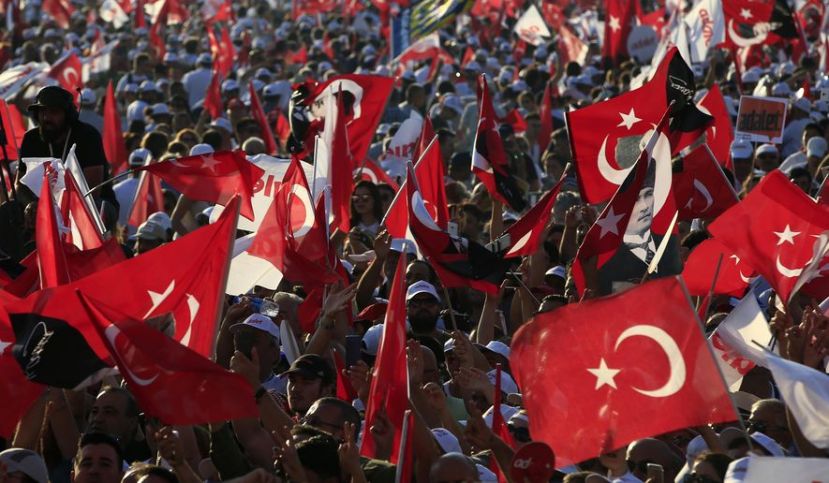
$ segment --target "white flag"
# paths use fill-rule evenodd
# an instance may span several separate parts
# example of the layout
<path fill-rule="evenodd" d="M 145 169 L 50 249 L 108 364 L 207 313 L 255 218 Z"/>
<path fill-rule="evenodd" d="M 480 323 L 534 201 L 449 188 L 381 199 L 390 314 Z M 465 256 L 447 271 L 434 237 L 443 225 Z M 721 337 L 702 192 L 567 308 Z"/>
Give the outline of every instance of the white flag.
<path fill-rule="evenodd" d="M 688 40 L 692 62 L 697 63 L 704 61 L 710 48 L 725 41 L 725 23 L 721 0 L 702 0 L 685 16 L 684 23 L 687 27 Z"/>
<path fill-rule="evenodd" d="M 530 6 L 518 20 L 514 28 L 514 32 L 524 41 L 532 45 L 537 46 L 546 41 L 542 37 L 550 38 L 551 34 L 549 30 L 535 5 L 531 4 Z"/>
<path fill-rule="evenodd" d="M 751 456 L 735 460 L 729 467 L 723 483 L 777 483 L 781 482 L 794 483 L 817 483 L 829 481 L 829 459 L 823 458 L 811 458 Z"/>
<path fill-rule="evenodd" d="M 781 394 L 783 400 L 796 420 L 803 435 L 815 446 L 824 449 L 829 448 L 829 375 L 798 363 L 784 359 L 771 353 L 766 353 L 766 361 Z M 829 475 L 828 471 L 824 475 Z"/>
<path fill-rule="evenodd" d="M 273 290 L 277 288 L 282 279 L 283 275 L 273 264 L 266 260 L 249 254 L 247 250 L 252 243 L 255 234 L 251 234 L 235 240 L 225 293 L 234 296 L 246 293 L 257 285 Z"/>
<path fill-rule="evenodd" d="M 122 8 L 119 2 L 115 0 L 104 0 L 99 7 L 99 15 L 105 22 L 110 23 L 117 29 L 119 29 L 124 25 L 130 21 L 129 17 L 125 11 Z"/>

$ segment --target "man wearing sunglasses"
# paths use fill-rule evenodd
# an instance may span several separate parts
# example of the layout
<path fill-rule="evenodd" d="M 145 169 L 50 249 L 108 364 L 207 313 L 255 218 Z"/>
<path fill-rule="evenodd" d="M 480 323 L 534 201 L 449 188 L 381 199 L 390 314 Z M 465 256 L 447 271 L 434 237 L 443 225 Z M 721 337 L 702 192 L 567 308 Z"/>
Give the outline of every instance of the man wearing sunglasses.
<path fill-rule="evenodd" d="M 749 433 L 760 432 L 772 438 L 782 447 L 791 452 L 794 448 L 792 436 L 787 422 L 785 405 L 782 401 L 775 399 L 764 399 L 756 402 L 752 405 L 751 412 L 746 425 Z"/>

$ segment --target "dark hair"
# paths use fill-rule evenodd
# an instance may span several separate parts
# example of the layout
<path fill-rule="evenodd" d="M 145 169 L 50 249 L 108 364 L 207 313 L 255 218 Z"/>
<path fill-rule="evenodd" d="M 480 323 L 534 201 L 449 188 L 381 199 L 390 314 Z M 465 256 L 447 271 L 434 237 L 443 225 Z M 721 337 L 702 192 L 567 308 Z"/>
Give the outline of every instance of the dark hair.
<path fill-rule="evenodd" d="M 788 176 L 791 181 L 802 176 L 806 176 L 811 182 L 812 177 L 808 169 L 804 167 L 796 167 L 792 168 Z"/>
<path fill-rule="evenodd" d="M 179 483 L 177 476 L 170 470 L 156 465 L 152 465 L 145 470 L 143 476 L 142 474 L 139 480 L 140 481 L 149 476 L 155 476 L 163 479 L 168 483 Z"/>
<path fill-rule="evenodd" d="M 118 458 L 117 464 L 119 469 L 123 465 L 124 459 L 124 455 L 117 439 L 105 433 L 100 432 L 84 433 L 80 439 L 78 445 L 78 449 L 75 456 L 75 464 L 80 463 L 81 452 L 83 448 L 89 445 L 101 445 L 101 444 L 109 446 L 115 451 Z"/>
<path fill-rule="evenodd" d="M 692 250 L 701 243 L 711 237 L 706 231 L 702 230 L 695 230 L 688 233 L 681 241 L 681 246 L 690 250 Z"/>
<path fill-rule="evenodd" d="M 296 451 L 301 464 L 305 469 L 315 472 L 321 479 L 332 478 L 339 478 L 341 473 L 338 453 L 339 443 L 330 435 L 320 431 L 319 433 L 308 438 L 295 443 Z"/>
<path fill-rule="evenodd" d="M 728 467 L 733 460 L 733 459 L 727 455 L 722 453 L 716 453 L 708 451 L 704 451 L 695 458 L 694 462 L 704 462 L 709 464 L 716 472 L 720 480 L 724 480 Z"/>
<path fill-rule="evenodd" d="M 167 135 L 158 131 L 152 131 L 145 135 L 142 140 L 142 146 L 150 151 L 154 159 L 159 160 L 166 150 L 169 143 L 169 139 Z"/>
<path fill-rule="evenodd" d="M 339 418 L 344 422 L 348 422 L 354 424 L 356 433 L 359 434 L 361 427 L 361 420 L 359 412 L 350 404 L 342 400 L 335 397 L 324 397 L 317 400 L 314 404 L 323 405 L 323 404 L 336 407 L 339 411 Z"/>
<path fill-rule="evenodd" d="M 375 184 L 366 180 L 362 180 L 357 183 L 354 188 L 352 194 L 356 193 L 357 189 L 364 188 L 368 190 L 373 202 L 372 213 L 378 223 L 382 220 L 383 216 L 381 199 L 379 190 Z M 350 224 L 352 228 L 356 227 L 360 222 L 360 216 L 355 212 L 353 200 L 350 204 Z"/>
<path fill-rule="evenodd" d="M 211 129 L 203 134 L 202 138 L 202 142 L 211 146 L 215 150 L 219 150 L 222 145 L 222 136 L 217 130 Z"/>
<path fill-rule="evenodd" d="M 139 408 L 135 399 L 131 392 L 125 388 L 118 386 L 105 386 L 99 391 L 98 396 L 105 393 L 115 393 L 124 396 L 126 400 L 125 415 L 128 417 L 139 417 Z"/>

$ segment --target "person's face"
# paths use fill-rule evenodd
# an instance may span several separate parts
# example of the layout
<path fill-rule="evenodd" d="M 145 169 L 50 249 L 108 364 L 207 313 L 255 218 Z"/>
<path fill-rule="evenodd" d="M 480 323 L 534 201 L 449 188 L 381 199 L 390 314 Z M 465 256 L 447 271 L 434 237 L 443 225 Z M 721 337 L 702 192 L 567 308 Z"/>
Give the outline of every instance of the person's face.
<path fill-rule="evenodd" d="M 639 196 L 633 208 L 631 218 L 625 233 L 629 233 L 644 236 L 650 228 L 653 212 L 653 188 L 649 187 L 645 187 L 640 191 Z"/>
<path fill-rule="evenodd" d="M 746 179 L 750 175 L 752 167 L 751 159 L 747 158 L 734 158 L 733 161 L 735 175 L 737 179 L 741 181 Z"/>
<path fill-rule="evenodd" d="M 340 440 L 344 440 L 343 427 L 343 422 L 339 409 L 331 405 L 316 402 L 308 409 L 303 421 L 304 423 L 329 433 L 336 439 Z"/>
<path fill-rule="evenodd" d="M 88 429 L 95 432 L 102 432 L 117 437 L 124 443 L 130 441 L 135 431 L 137 424 L 137 417 L 127 415 L 127 402 L 126 397 L 122 394 L 114 392 L 104 392 L 97 397 L 90 412 L 88 424 Z"/>
<path fill-rule="evenodd" d="M 692 469 L 692 473 L 697 476 L 710 479 L 708 480 L 702 480 L 704 481 L 717 482 L 721 482 L 723 481 L 720 477 L 715 469 L 710 463 L 703 461 L 699 461 L 694 464 Z"/>
<path fill-rule="evenodd" d="M 369 190 L 363 187 L 359 187 L 354 192 L 352 196 L 352 204 L 356 213 L 360 215 L 373 214 L 374 201 Z"/>
<path fill-rule="evenodd" d="M 785 448 L 791 443 L 791 434 L 786 423 L 785 412 L 779 410 L 779 408 L 771 405 L 762 404 L 752 408 L 751 414 L 748 420 L 747 426 L 749 433 L 760 432 L 772 438 L 779 444 Z"/>
<path fill-rule="evenodd" d="M 433 331 L 439 315 L 440 306 L 437 300 L 431 295 L 427 293 L 422 293 L 415 296 L 407 302 L 407 314 L 413 330 L 416 333 L 427 333 Z"/>
<path fill-rule="evenodd" d="M 510 433 L 517 442 L 522 445 L 531 442 L 531 437 L 529 431 L 528 422 L 517 418 L 512 418 L 509 422 L 507 426 Z"/>
<path fill-rule="evenodd" d="M 270 376 L 273 372 L 273 367 L 279 357 L 279 347 L 274 338 L 269 334 L 263 331 L 252 329 L 255 334 L 254 342 L 253 346 L 256 350 L 258 355 L 260 368 L 260 376 L 263 380 Z"/>
<path fill-rule="evenodd" d="M 322 381 L 318 378 L 310 378 L 297 373 L 289 374 L 289 381 L 287 387 L 288 404 L 292 412 L 302 414 L 306 413 L 314 401 L 322 397 Z"/>
<path fill-rule="evenodd" d="M 120 482 L 122 473 L 121 466 L 117 453 L 114 448 L 106 444 L 88 444 L 79 450 L 78 461 L 75 462 L 72 481 L 75 483 L 116 483 Z"/>
<path fill-rule="evenodd" d="M 796 185 L 802 190 L 806 193 L 809 194 L 811 190 L 811 180 L 806 176 L 802 175 L 792 179 L 792 182 Z"/>
<path fill-rule="evenodd" d="M 435 354 L 428 348 L 424 346 L 421 346 L 422 357 L 423 361 L 423 384 L 433 382 L 439 385 L 440 383 L 440 373 Z"/>
<path fill-rule="evenodd" d="M 527 122 L 527 131 L 526 135 L 527 139 L 533 139 L 533 140 L 537 137 L 541 127 L 541 122 L 537 119 L 532 119 Z"/>
<path fill-rule="evenodd" d="M 50 140 L 55 140 L 60 134 L 64 132 L 66 124 L 66 114 L 63 109 L 51 107 L 42 107 L 37 110 L 37 117 L 40 131 L 45 139 Z"/>
<path fill-rule="evenodd" d="M 765 153 L 757 156 L 756 160 L 756 164 L 758 168 L 766 172 L 769 172 L 775 169 L 779 166 L 779 158 L 776 154 L 770 153 Z"/>
<path fill-rule="evenodd" d="M 482 221 L 475 216 L 467 212 L 461 212 L 459 220 L 459 230 L 463 233 L 473 237 L 478 235 L 481 232 L 483 225 Z"/>
<path fill-rule="evenodd" d="M 143 238 L 138 238 L 135 243 L 135 251 L 136 255 L 140 255 L 160 246 L 163 242 L 160 240 L 151 240 Z"/>
<path fill-rule="evenodd" d="M 406 270 L 406 283 L 410 285 L 418 281 L 429 281 L 430 274 L 429 269 L 427 265 L 421 262 L 416 261 L 409 264 Z"/>
<path fill-rule="evenodd" d="M 445 353 L 445 362 L 447 369 L 450 374 L 456 374 L 460 369 L 460 359 L 455 355 L 454 351 L 450 351 Z"/>

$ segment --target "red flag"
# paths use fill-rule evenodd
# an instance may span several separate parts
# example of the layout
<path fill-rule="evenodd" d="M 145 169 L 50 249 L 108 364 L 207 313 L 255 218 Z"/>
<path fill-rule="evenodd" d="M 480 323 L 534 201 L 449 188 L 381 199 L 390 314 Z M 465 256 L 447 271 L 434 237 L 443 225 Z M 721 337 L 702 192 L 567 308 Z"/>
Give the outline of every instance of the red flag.
<path fill-rule="evenodd" d="M 221 117 L 224 106 L 221 94 L 220 86 L 221 82 L 221 76 L 214 68 L 205 96 L 203 105 L 205 110 L 209 113 L 212 119 L 216 119 Z"/>
<path fill-rule="evenodd" d="M 713 219 L 738 202 L 737 195 L 707 145 L 703 144 L 694 149 L 674 165 L 672 188 L 676 205 L 679 211 L 679 220 L 692 220 L 696 218 Z"/>
<path fill-rule="evenodd" d="M 5 144 L 0 139 L 0 155 L 4 155 L 9 160 L 18 160 L 18 139 L 15 126 L 12 120 L 12 115 L 5 100 L 0 99 L 0 123 L 2 123 L 2 128 L 6 133 Z"/>
<path fill-rule="evenodd" d="M 826 181 L 829 180 L 829 176 L 826 176 L 821 184 L 820 188 L 818 190 L 817 197 L 817 202 L 825 206 L 829 206 L 829 182 Z"/>
<path fill-rule="evenodd" d="M 369 428 L 375 424 L 378 412 L 383 408 L 394 429 L 394 438 L 393 451 L 389 459 L 393 463 L 397 463 L 400 457 L 400 444 L 403 426 L 404 414 L 408 407 L 408 369 L 406 357 L 406 292 L 405 281 L 406 257 L 399 257 L 389 296 L 389 302 L 370 387 L 365 416 L 365 427 Z M 376 456 L 376 444 L 372 431 L 365 431 L 360 452 L 361 456 L 372 458 Z"/>
<path fill-rule="evenodd" d="M 354 189 L 354 184 L 352 174 L 354 160 L 351 156 L 348 133 L 346 125 L 346 113 L 342 100 L 342 96 L 337 96 L 335 118 L 333 122 L 333 131 L 330 137 L 330 176 L 333 220 L 331 229 L 338 229 L 343 233 L 347 233 L 350 229 L 350 218 L 351 196 Z"/>
<path fill-rule="evenodd" d="M 346 368 L 345 363 L 339 352 L 333 350 L 332 354 L 335 365 L 336 375 L 336 397 L 350 404 L 353 400 L 357 398 L 357 394 L 348 378 L 343 373 Z"/>
<path fill-rule="evenodd" d="M 718 262 L 722 259 L 713 293 L 741 297 L 745 292 L 752 278 L 756 275 L 752 268 L 741 262 L 740 257 L 732 252 L 716 239 L 712 238 L 704 241 L 695 247 L 686 260 L 682 275 L 690 294 L 697 296 L 707 296 L 711 288 Z"/>
<path fill-rule="evenodd" d="M 791 11 L 786 1 L 782 0 L 755 1 L 750 0 L 730 0 L 722 2 L 723 12 L 726 25 L 726 44 L 734 48 L 747 49 L 765 44 L 773 44 L 785 39 L 796 39 L 800 36 Z M 759 24 L 765 24 L 766 28 L 754 28 Z"/>
<path fill-rule="evenodd" d="M 601 295 L 612 293 L 617 282 L 639 281 L 655 256 L 658 244 L 664 236 L 672 236 L 667 230 L 675 212 L 675 205 L 671 191 L 670 141 L 665 134 L 669 118 L 666 111 L 634 166 L 604 209 L 595 223 L 591 226 L 579 248 L 573 267 L 573 276 L 580 293 L 588 286 L 598 289 Z M 665 263 L 660 263 L 659 275 L 674 274 L 680 270 L 678 252 L 662 259 Z M 583 267 L 595 257 L 595 273 L 585 273 Z M 586 280 L 584 275 L 596 275 L 598 280 Z"/>
<path fill-rule="evenodd" d="M 386 184 L 391 187 L 394 191 L 398 191 L 399 185 L 389 177 L 387 173 L 375 162 L 367 158 L 364 163 L 353 172 L 353 177 L 369 181 L 375 184 Z"/>
<path fill-rule="evenodd" d="M 564 179 L 563 178 L 549 191 L 529 210 L 518 220 L 508 228 L 502 236 L 509 235 L 509 247 L 504 255 L 505 259 L 534 255 L 543 241 L 542 236 L 546 229 L 552 214 L 554 205 Z"/>
<path fill-rule="evenodd" d="M 292 3 L 292 19 L 297 20 L 300 16 L 305 15 L 315 17 L 319 14 L 325 14 L 330 12 L 339 8 L 338 0 L 294 0 Z"/>
<path fill-rule="evenodd" d="M 129 225 L 136 227 L 140 226 L 152 214 L 159 211 L 164 211 L 164 200 L 161 185 L 161 179 L 146 170 L 145 172 L 141 173 L 139 182 L 133 202 L 128 221 Z"/>
<path fill-rule="evenodd" d="M 516 381 L 523 391 L 524 406 L 531 415 L 530 431 L 534 439 L 555 448 L 557 466 L 577 463 L 624 446 L 634 440 L 701 424 L 733 421 L 737 419 L 729 396 L 688 299 L 676 276 L 649 282 L 620 294 L 570 305 L 536 316 L 518 330 L 513 340 L 510 362 Z M 603 324 L 585 324 L 585 320 L 602 320 Z"/>
<path fill-rule="evenodd" d="M 475 53 L 471 46 L 467 46 L 464 52 L 464 54 L 461 61 L 461 68 L 465 68 L 467 64 L 471 62 L 475 59 Z"/>
<path fill-rule="evenodd" d="M 74 293 L 77 289 L 96 299 L 105 299 L 131 318 L 142 320 L 170 316 L 174 325 L 174 339 L 205 357 L 212 357 L 231 251 L 236 229 L 239 198 L 230 202 L 216 222 L 148 252 L 82 278 L 70 284 L 38 291 L 21 300 L 7 303 L 9 314 L 31 314 L 63 320 L 83 334 L 92 349 L 100 359 L 109 359 L 109 352 L 95 334 L 95 330 Z"/>
<path fill-rule="evenodd" d="M 291 132 L 290 123 L 285 115 L 279 110 L 276 115 L 277 115 L 276 123 L 274 129 L 278 137 L 280 145 L 283 147 L 287 147 L 287 141 L 290 136 Z"/>
<path fill-rule="evenodd" d="M 800 280 L 802 275 L 810 275 L 806 269 L 812 260 L 819 235 L 829 230 L 829 208 L 818 204 L 790 181 L 777 169 L 765 176 L 758 185 L 754 187 L 744 199 L 721 215 L 708 228 L 710 233 L 743 261 L 753 268 L 768 281 L 783 301 L 788 302 L 795 291 L 796 286 L 805 282 Z"/>
<path fill-rule="evenodd" d="M 54 20 L 61 28 L 65 29 L 69 28 L 71 16 L 75 11 L 75 9 L 70 0 L 43 0 L 41 7 L 44 13 L 48 14 L 50 18 Z"/>
<path fill-rule="evenodd" d="M 668 108 L 671 101 L 675 102 L 670 114 L 678 120 L 672 123 L 672 131 L 676 126 L 682 135 L 671 147 L 673 155 L 688 146 L 697 139 L 711 118 L 698 110 L 692 103 L 694 84 L 692 72 L 682 59 L 676 48 L 671 48 L 652 79 L 641 87 L 616 97 L 566 114 L 572 152 L 576 166 L 582 195 L 589 203 L 600 203 L 609 199 L 624 179 L 640 153 L 640 138 L 652 129 Z"/>
<path fill-rule="evenodd" d="M 195 156 L 189 156 L 152 164 L 139 168 L 157 176 L 189 198 L 224 205 L 228 203 L 234 196 L 240 195 L 242 204 L 241 215 L 250 220 L 255 219 L 251 201 L 254 184 L 265 174 L 261 168 L 249 162 L 242 151 L 224 151 Z"/>
<path fill-rule="evenodd" d="M 479 108 L 479 118 L 472 156 L 472 171 L 486 187 L 491 196 L 512 209 L 519 212 L 526 206 L 526 202 L 508 171 L 509 167 L 502 141 L 497 128 L 497 117 L 493 108 L 485 75 L 480 74 L 477 85 Z"/>
<path fill-rule="evenodd" d="M 58 60 L 54 63 L 47 74 L 47 76 L 57 80 L 60 86 L 74 95 L 77 102 L 78 90 L 82 88 L 83 84 L 81 75 L 82 71 L 82 65 L 79 57 L 73 52 Z"/>
<path fill-rule="evenodd" d="M 249 91 L 251 111 L 254 118 L 259 125 L 266 148 L 266 153 L 272 155 L 276 154 L 278 149 L 273 132 L 270 127 L 251 79 L 249 82 Z"/>
<path fill-rule="evenodd" d="M 148 325 L 143 321 L 136 320 L 78 291 L 78 297 L 102 342 L 108 349 L 139 405 L 147 415 L 156 417 L 165 425 L 188 425 L 258 417 L 259 412 L 255 402 L 252 386 L 241 375 L 232 373 L 217 364 L 185 347 Z"/>
<path fill-rule="evenodd" d="M 514 133 L 519 134 L 525 132 L 527 128 L 527 124 L 523 117 L 520 113 L 517 108 L 513 108 L 504 118 L 498 120 L 502 123 L 508 124 L 513 127 Z"/>
<path fill-rule="evenodd" d="M 412 410 L 406 410 L 404 414 L 403 428 L 402 428 L 399 448 L 399 459 L 397 465 L 395 477 L 395 483 L 409 483 L 413 480 L 414 472 L 414 462 L 415 458 L 414 451 L 414 445 L 412 433 L 414 430 L 415 416 Z"/>
<path fill-rule="evenodd" d="M 211 53 L 214 60 L 214 72 L 220 73 L 222 77 L 226 77 L 233 70 L 233 66 L 235 55 L 235 50 L 226 27 L 220 28 L 220 38 L 216 38 L 214 24 L 211 23 L 206 26 L 207 34 L 210 46 Z"/>
<path fill-rule="evenodd" d="M 47 288 L 65 284 L 69 281 L 68 271 L 55 211 L 51 187 L 49 181 L 49 169 L 44 174 L 42 186 L 38 203 L 35 230 L 35 238 L 40 278 L 40 288 Z"/>
<path fill-rule="evenodd" d="M 98 226 L 87 204 L 80 193 L 75 180 L 70 170 L 66 170 L 64 175 L 65 179 L 65 188 L 61 201 L 61 215 L 70 229 L 65 238 L 66 243 L 72 243 L 82 250 L 100 247 L 104 243 Z"/>
<path fill-rule="evenodd" d="M 492 409 L 492 423 L 491 428 L 494 434 L 505 442 L 510 447 L 514 449 L 516 445 L 514 439 L 510 433 L 501 411 L 501 376 L 502 370 L 500 362 L 496 367 L 496 372 L 493 402 Z M 490 458 L 490 470 L 497 475 L 499 483 L 506 483 L 506 479 L 493 454 Z"/>
<path fill-rule="evenodd" d="M 18 423 L 28 411 L 32 405 L 44 390 L 44 386 L 31 382 L 25 375 L 12 353 L 12 345 L 15 341 L 15 336 L 10 322 L 4 308 L 0 305 L 0 397 L 3 401 L 3 409 L 0 413 L 0 436 L 10 440 L 14 434 Z"/>
<path fill-rule="evenodd" d="M 623 56 L 627 56 L 627 39 L 632 27 L 632 23 L 634 14 L 634 1 L 630 0 L 609 0 L 605 3 L 607 8 L 603 43 L 602 48 L 602 56 L 615 64 L 619 62 Z"/>
<path fill-rule="evenodd" d="M 552 98 L 553 82 L 547 82 L 545 88 L 539 113 L 540 119 L 540 128 L 537 141 L 539 147 L 542 153 L 547 149 L 553 130 L 553 113 Z"/>
<path fill-rule="evenodd" d="M 104 103 L 104 120 L 102 138 L 104 150 L 111 167 L 113 175 L 119 174 L 128 168 L 128 157 L 124 138 L 121 129 L 121 118 L 118 112 L 118 107 L 111 80 L 107 87 Z"/>
<path fill-rule="evenodd" d="M 69 275 L 71 281 L 75 281 L 110 267 L 125 260 L 126 258 L 124 251 L 116 238 L 109 238 L 98 247 L 82 250 L 78 250 L 70 245 L 64 245 Z"/>
<path fill-rule="evenodd" d="M 225 21 L 233 19 L 232 3 L 228 0 L 207 0 L 201 6 L 200 10 L 204 23 L 208 24 Z"/>
<path fill-rule="evenodd" d="M 698 104 L 698 108 L 703 112 L 710 115 L 714 118 L 713 124 L 706 129 L 706 142 L 711 149 L 712 154 L 719 164 L 729 169 L 733 170 L 733 166 L 729 155 L 731 145 L 734 139 L 734 131 L 730 116 L 723 97 L 719 88 L 718 84 L 714 83 L 710 90 L 702 97 Z"/>

